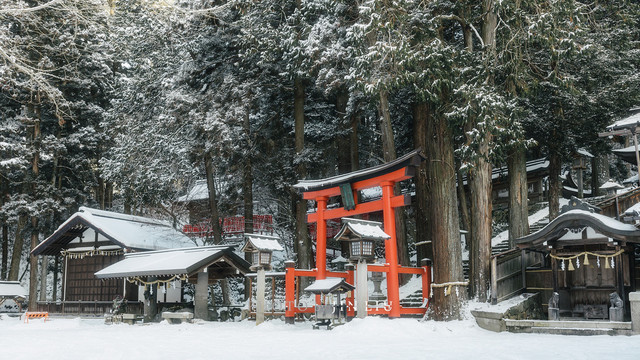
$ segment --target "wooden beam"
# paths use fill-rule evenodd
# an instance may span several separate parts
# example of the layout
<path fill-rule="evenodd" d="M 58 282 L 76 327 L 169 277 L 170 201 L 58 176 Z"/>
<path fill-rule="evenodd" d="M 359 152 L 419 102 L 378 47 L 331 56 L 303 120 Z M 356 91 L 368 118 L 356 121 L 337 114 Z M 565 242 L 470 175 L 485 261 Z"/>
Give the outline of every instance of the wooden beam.
<path fill-rule="evenodd" d="M 387 181 L 398 182 L 408 179 L 414 176 L 415 170 L 413 167 L 405 167 L 383 175 L 376 177 L 356 182 L 352 184 L 352 189 L 356 191 L 379 186 L 381 182 Z M 319 197 L 333 197 L 341 195 L 339 185 L 331 188 L 321 190 L 305 192 L 303 194 L 303 198 L 307 200 L 314 200 Z"/>
<path fill-rule="evenodd" d="M 382 211 L 383 201 L 381 200 L 374 201 L 357 204 L 355 209 L 347 211 L 342 208 L 337 209 L 325 210 L 323 216 L 325 220 L 353 216 L 368 213 L 379 211 Z M 407 194 L 391 197 L 392 207 L 400 207 L 409 205 L 411 200 L 410 195 Z M 317 213 L 307 214 L 307 222 L 312 223 L 317 222 Z"/>

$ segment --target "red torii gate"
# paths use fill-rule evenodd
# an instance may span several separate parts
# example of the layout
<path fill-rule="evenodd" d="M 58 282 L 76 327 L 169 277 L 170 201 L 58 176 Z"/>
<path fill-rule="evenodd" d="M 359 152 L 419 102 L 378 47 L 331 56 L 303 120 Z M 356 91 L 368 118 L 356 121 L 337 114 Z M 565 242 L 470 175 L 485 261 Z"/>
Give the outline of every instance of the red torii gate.
<path fill-rule="evenodd" d="M 387 272 L 387 296 L 390 307 L 390 311 L 368 311 L 372 313 L 388 313 L 389 317 L 398 317 L 403 313 L 417 313 L 413 310 L 401 311 L 399 300 L 399 267 L 397 259 L 396 227 L 395 222 L 395 208 L 410 205 L 410 195 L 394 195 L 394 186 L 397 182 L 405 180 L 414 176 L 416 168 L 424 159 L 418 149 L 393 161 L 377 166 L 325 179 L 302 181 L 293 186 L 302 191 L 304 199 L 317 201 L 317 212 L 307 215 L 307 223 L 317 223 L 316 266 L 315 276 L 317 280 L 325 279 L 327 275 L 326 266 L 326 220 L 352 216 L 379 211 L 383 211 L 384 231 L 392 237 L 385 241 L 385 251 L 386 265 L 371 265 L 370 271 L 380 271 Z M 357 192 L 369 188 L 382 187 L 382 199 L 363 203 L 357 203 Z M 285 316 L 292 321 L 295 311 L 291 305 L 294 301 L 293 270 L 292 268 L 291 275 L 287 278 L 286 295 L 288 306 Z M 412 268 L 402 267 L 400 272 L 405 273 L 423 274 L 423 297 L 428 298 L 430 274 L 426 274 L 428 267 L 422 268 Z M 327 210 L 327 202 L 329 197 L 342 196 L 344 208 Z"/>

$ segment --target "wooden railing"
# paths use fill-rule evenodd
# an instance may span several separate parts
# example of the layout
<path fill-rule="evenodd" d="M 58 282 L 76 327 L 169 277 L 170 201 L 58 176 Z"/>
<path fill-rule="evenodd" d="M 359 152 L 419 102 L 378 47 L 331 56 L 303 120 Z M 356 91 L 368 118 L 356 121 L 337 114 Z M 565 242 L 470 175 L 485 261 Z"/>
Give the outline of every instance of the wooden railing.
<path fill-rule="evenodd" d="M 526 288 L 526 280 L 525 271 L 527 267 L 537 264 L 541 262 L 540 254 L 517 249 L 513 249 L 491 256 L 491 303 L 495 304 L 523 292 Z"/>

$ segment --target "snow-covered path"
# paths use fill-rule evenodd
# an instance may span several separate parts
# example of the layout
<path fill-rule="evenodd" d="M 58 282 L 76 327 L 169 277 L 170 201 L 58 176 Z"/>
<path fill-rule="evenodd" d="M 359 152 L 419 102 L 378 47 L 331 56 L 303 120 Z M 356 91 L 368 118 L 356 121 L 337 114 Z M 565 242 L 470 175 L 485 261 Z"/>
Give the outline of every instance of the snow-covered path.
<path fill-rule="evenodd" d="M 31 320 L 31 324 L 24 324 L 18 319 L 5 317 L 0 323 L 0 359 L 110 359 L 263 359 L 267 360 L 276 359 L 461 359 L 588 359 L 640 359 L 640 336 L 601 336 L 585 337 L 571 336 L 494 333 L 478 328 L 472 320 L 445 323 L 423 322 L 407 319 L 392 320 L 370 317 L 363 320 L 357 319 L 331 331 L 311 329 L 311 323 L 303 323 L 292 326 L 278 320 L 267 322 L 259 326 L 247 321 L 232 323 L 210 323 L 171 325 L 164 323 L 148 325 L 104 325 L 102 320 L 56 319 L 45 323 L 41 320 Z"/>

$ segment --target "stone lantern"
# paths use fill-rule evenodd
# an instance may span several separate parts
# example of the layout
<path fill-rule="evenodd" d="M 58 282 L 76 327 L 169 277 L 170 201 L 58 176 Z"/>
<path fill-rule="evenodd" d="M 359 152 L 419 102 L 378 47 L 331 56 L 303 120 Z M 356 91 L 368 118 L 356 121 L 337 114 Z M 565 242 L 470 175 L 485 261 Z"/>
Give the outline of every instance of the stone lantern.
<path fill-rule="evenodd" d="M 367 284 L 368 278 L 367 263 L 375 261 L 375 241 L 383 241 L 391 237 L 382 230 L 382 224 L 378 222 L 349 218 L 342 218 L 343 226 L 335 237 L 336 240 L 348 242 L 350 255 L 349 258 L 352 262 L 357 262 L 356 275 L 356 295 L 357 317 L 362 318 L 367 317 L 368 288 Z"/>
<path fill-rule="evenodd" d="M 278 242 L 278 238 L 273 236 L 250 234 L 245 234 L 245 243 L 241 250 L 244 252 L 252 253 L 252 259 L 251 270 L 257 270 L 260 268 L 267 270 L 271 270 L 272 255 L 273 251 L 282 251 L 284 250 Z"/>
<path fill-rule="evenodd" d="M 282 251 L 284 250 L 278 242 L 278 238 L 273 236 L 250 234 L 245 234 L 245 242 L 242 248 L 242 252 L 252 253 L 252 261 L 251 270 L 257 271 L 256 288 L 256 326 L 264 321 L 265 296 L 266 280 L 265 270 L 271 270 L 272 251 Z"/>

